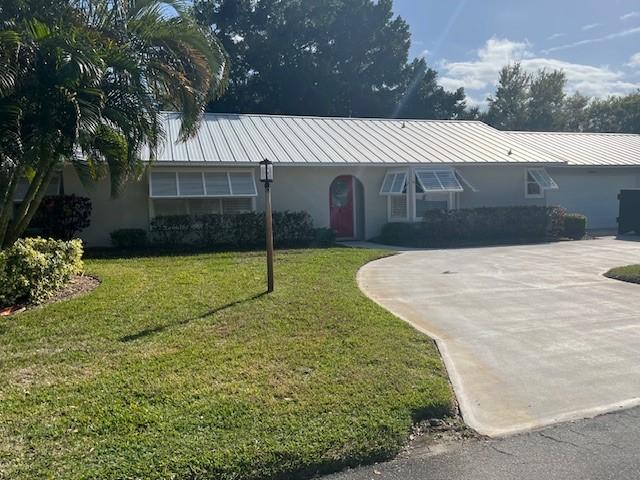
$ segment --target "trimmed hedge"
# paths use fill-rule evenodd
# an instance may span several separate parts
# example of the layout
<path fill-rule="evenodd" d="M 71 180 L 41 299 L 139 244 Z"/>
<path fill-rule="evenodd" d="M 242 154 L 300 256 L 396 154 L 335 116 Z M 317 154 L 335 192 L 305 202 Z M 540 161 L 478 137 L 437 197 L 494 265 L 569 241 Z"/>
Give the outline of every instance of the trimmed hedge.
<path fill-rule="evenodd" d="M 155 217 L 151 222 L 151 231 L 153 243 L 165 246 L 194 245 L 204 247 L 218 247 L 222 246 L 241 247 L 250 247 L 261 246 L 265 245 L 265 233 L 264 214 L 259 212 L 220 215 L 215 214 L 192 216 L 184 215 Z M 316 238 L 316 233 L 311 216 L 306 212 L 290 212 L 286 211 L 273 213 L 274 242 L 277 247 L 286 247 L 309 246 Z"/>
<path fill-rule="evenodd" d="M 560 207 L 517 206 L 515 207 L 488 207 L 454 210 L 433 210 L 427 212 L 422 222 L 414 223 L 389 223 L 384 226 L 378 241 L 388 244 L 406 246 L 423 247 L 446 244 L 472 242 L 527 240 L 539 240 L 559 238 L 564 232 L 565 210 Z"/>
<path fill-rule="evenodd" d="M 147 243 L 147 232 L 142 229 L 131 228 L 127 229 L 121 229 L 113 231 L 110 235 L 112 244 L 118 248 L 143 248 Z"/>
<path fill-rule="evenodd" d="M 62 241 L 37 237 L 20 239 L 12 246 L 0 252 L 0 307 L 13 305 L 20 302 L 29 303 L 40 303 L 48 298 L 65 285 L 73 275 L 80 273 L 83 268 L 82 258 L 83 248 L 81 240 Z"/>
<path fill-rule="evenodd" d="M 587 217 L 581 214 L 571 213 L 566 213 L 564 220 L 564 236 L 573 239 L 578 240 L 584 238 L 586 231 Z"/>

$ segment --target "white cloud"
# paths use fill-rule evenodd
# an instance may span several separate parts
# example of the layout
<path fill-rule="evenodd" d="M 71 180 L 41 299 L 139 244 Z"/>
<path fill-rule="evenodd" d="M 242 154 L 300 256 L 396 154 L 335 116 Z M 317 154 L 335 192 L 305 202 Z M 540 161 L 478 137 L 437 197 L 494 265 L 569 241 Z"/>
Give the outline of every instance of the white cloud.
<path fill-rule="evenodd" d="M 640 27 L 636 27 L 634 28 L 628 29 L 613 33 L 605 36 L 588 39 L 583 40 L 571 43 L 550 48 L 542 51 L 546 54 L 556 51 L 568 49 L 577 47 L 596 43 L 600 43 L 619 38 L 621 38 L 637 34 L 640 34 Z"/>
<path fill-rule="evenodd" d="M 423 52 L 422 50 L 418 56 L 418 57 L 423 58 L 426 60 L 428 55 L 430 54 L 430 53 L 429 49 L 424 49 Z"/>
<path fill-rule="evenodd" d="M 477 58 L 464 62 L 456 62 L 444 60 L 438 65 L 441 73 L 440 83 L 447 89 L 465 88 L 470 94 L 470 102 L 482 106 L 483 102 L 473 100 L 494 93 L 501 67 L 518 60 L 526 71 L 535 72 L 540 69 L 555 70 L 563 70 L 567 77 L 567 91 L 572 92 L 579 91 L 585 95 L 597 97 L 628 93 L 640 88 L 640 83 L 634 83 L 626 79 L 624 72 L 613 70 L 605 66 L 597 66 L 566 62 L 558 59 L 542 57 L 534 54 L 531 43 L 525 42 L 518 42 L 507 39 L 490 38 L 485 46 L 477 51 Z"/>
<path fill-rule="evenodd" d="M 585 31 L 592 30 L 602 25 L 599 23 L 594 23 L 592 24 L 588 24 L 581 27 L 582 30 Z"/>
<path fill-rule="evenodd" d="M 626 65 L 633 68 L 640 68 L 640 52 L 638 52 L 631 56 L 628 63 Z"/>
<path fill-rule="evenodd" d="M 566 35 L 566 33 L 555 33 L 551 35 L 546 39 L 549 40 L 553 40 L 567 36 Z"/>
<path fill-rule="evenodd" d="M 636 17 L 640 17 L 640 12 L 638 11 L 634 11 L 630 12 L 621 16 L 620 15 L 620 20 L 625 21 Z"/>

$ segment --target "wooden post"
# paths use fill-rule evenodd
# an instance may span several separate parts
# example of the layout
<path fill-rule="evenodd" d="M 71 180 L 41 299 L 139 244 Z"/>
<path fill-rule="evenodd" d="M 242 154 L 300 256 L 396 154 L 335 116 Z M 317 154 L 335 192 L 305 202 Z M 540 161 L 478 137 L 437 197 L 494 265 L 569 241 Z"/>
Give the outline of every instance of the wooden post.
<path fill-rule="evenodd" d="M 266 237 L 267 259 L 267 292 L 270 293 L 274 291 L 274 271 L 273 264 L 274 256 L 273 233 L 272 216 L 271 195 L 270 182 L 265 182 L 265 217 Z"/>

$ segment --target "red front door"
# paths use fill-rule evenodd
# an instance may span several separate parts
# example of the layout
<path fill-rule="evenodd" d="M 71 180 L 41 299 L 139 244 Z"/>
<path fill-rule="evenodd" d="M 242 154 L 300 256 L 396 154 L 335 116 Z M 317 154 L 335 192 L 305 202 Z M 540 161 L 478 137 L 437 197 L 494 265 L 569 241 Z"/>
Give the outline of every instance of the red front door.
<path fill-rule="evenodd" d="M 330 189 L 330 226 L 335 231 L 338 238 L 354 238 L 354 204 L 353 177 L 348 175 L 337 177 L 332 183 Z"/>

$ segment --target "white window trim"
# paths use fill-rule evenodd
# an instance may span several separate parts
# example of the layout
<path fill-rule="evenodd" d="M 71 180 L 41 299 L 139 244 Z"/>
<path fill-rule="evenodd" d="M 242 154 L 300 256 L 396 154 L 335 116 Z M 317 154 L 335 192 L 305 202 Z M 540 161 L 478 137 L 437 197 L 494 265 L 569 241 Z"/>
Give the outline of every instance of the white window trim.
<path fill-rule="evenodd" d="M 169 199 L 208 198 L 237 198 L 258 197 L 258 192 L 255 180 L 255 173 L 254 169 L 200 169 L 196 170 L 192 169 L 179 169 L 155 168 L 149 170 L 148 177 L 148 195 L 150 199 Z M 205 173 L 225 173 L 227 177 L 227 181 L 229 185 L 229 192 L 233 192 L 229 173 L 251 173 L 255 194 L 234 194 L 232 193 L 224 195 L 207 195 L 206 190 Z M 176 184 L 176 195 L 153 195 L 153 173 L 174 173 Z M 180 190 L 179 173 L 200 173 L 202 179 L 203 195 L 181 195 Z"/>
<path fill-rule="evenodd" d="M 390 222 L 410 222 L 410 200 L 408 192 L 410 189 L 410 177 L 411 169 L 407 168 L 399 169 L 389 169 L 385 171 L 379 193 L 380 196 L 386 197 L 387 201 L 387 220 Z M 383 192 L 383 187 L 386 178 L 388 175 L 402 173 L 405 175 L 404 184 L 404 189 L 407 193 L 387 193 Z M 396 217 L 392 216 L 392 204 L 393 198 L 403 197 L 401 196 L 407 196 L 406 205 L 405 217 Z"/>
<path fill-rule="evenodd" d="M 408 198 L 407 198 L 406 202 L 405 211 L 405 217 L 396 217 L 392 216 L 392 202 L 394 198 L 407 197 L 409 196 L 406 194 L 399 195 L 398 193 L 393 195 L 385 195 L 387 198 L 387 218 L 389 222 L 407 222 L 410 220 L 409 207 L 410 203 Z"/>
<path fill-rule="evenodd" d="M 536 199 L 545 198 L 546 192 L 548 190 L 554 190 L 558 189 L 558 185 L 556 183 L 546 170 L 546 169 L 537 167 L 539 168 L 529 168 L 525 169 L 524 182 L 524 188 L 525 198 L 532 199 Z M 529 176 L 531 171 L 542 171 L 549 177 L 552 182 L 552 185 L 548 187 L 542 185 L 532 176 L 534 182 L 529 182 Z M 537 194 L 530 194 L 528 190 L 529 183 L 533 183 L 537 184 L 541 192 Z"/>
<path fill-rule="evenodd" d="M 474 193 L 480 192 L 479 191 L 479 189 L 478 189 L 470 182 L 468 180 L 458 169 L 454 169 L 454 172 L 460 182 L 460 183 L 465 185 Z"/>
<path fill-rule="evenodd" d="M 458 193 L 464 191 L 464 189 L 461 183 L 456 170 L 451 167 L 420 167 L 413 169 L 413 174 L 419 183 L 425 194 L 426 193 Z M 442 188 L 435 190 L 426 188 L 418 174 L 421 172 L 435 173 L 435 177 Z M 446 172 L 452 174 L 460 188 L 445 188 L 437 174 L 437 172 Z"/>
<path fill-rule="evenodd" d="M 397 196 L 406 195 L 403 193 L 399 193 L 383 192 L 383 189 L 386 177 L 389 175 L 401 173 L 405 175 L 404 182 L 404 186 L 408 191 L 409 177 L 409 169 L 390 169 L 385 172 L 385 174 L 379 191 L 379 195 L 384 196 Z"/>
<path fill-rule="evenodd" d="M 413 201 L 414 202 L 413 215 L 412 221 L 415 222 L 422 221 L 423 217 L 417 215 L 417 205 L 418 195 L 433 194 L 447 194 L 447 210 L 452 210 L 457 209 L 458 199 L 457 192 L 449 191 L 442 192 L 438 192 L 430 191 L 432 192 L 420 193 L 415 193 Z"/>

